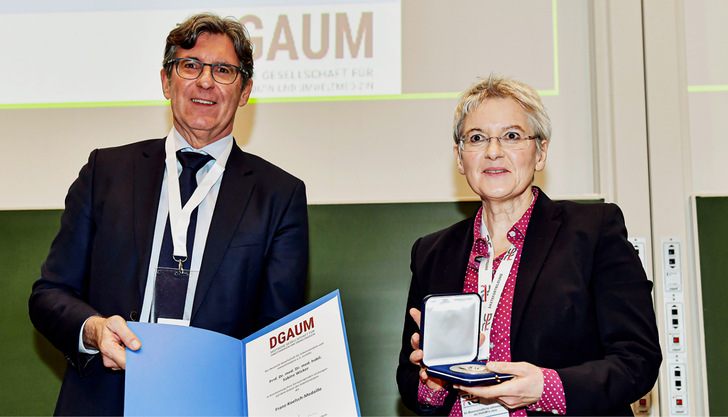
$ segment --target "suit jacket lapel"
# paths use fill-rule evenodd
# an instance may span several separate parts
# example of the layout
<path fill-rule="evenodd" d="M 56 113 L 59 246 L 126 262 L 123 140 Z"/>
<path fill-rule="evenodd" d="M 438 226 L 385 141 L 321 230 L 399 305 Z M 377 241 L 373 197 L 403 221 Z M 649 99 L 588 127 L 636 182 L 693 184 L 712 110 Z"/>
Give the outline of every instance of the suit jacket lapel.
<path fill-rule="evenodd" d="M 447 250 L 446 259 L 451 259 L 454 261 L 450 265 L 453 269 L 443 273 L 444 277 L 433 282 L 433 293 L 459 293 L 463 292 L 468 263 L 474 240 L 474 231 L 475 217 L 472 217 L 462 225 L 467 228 L 463 231 L 465 236 L 464 239 L 460 238 L 461 234 L 459 232 L 452 241 L 446 244 Z"/>
<path fill-rule="evenodd" d="M 252 170 L 245 162 L 246 156 L 235 142 L 226 165 L 207 238 L 199 277 L 196 289 L 191 319 L 194 319 L 196 313 L 217 273 L 221 261 L 237 229 L 255 186 L 255 181 L 251 178 Z"/>
<path fill-rule="evenodd" d="M 142 154 L 136 159 L 134 169 L 133 210 L 134 230 L 138 263 L 137 267 L 139 280 L 139 290 L 140 298 L 144 294 L 150 259 L 157 212 L 162 182 L 164 175 L 164 138 L 156 141 L 151 142 L 147 148 L 143 149 Z"/>
<path fill-rule="evenodd" d="M 561 219 L 558 217 L 561 211 L 560 207 L 547 197 L 543 191 L 539 190 L 539 195 L 536 201 L 527 230 L 518 271 L 512 309 L 511 326 L 511 340 L 516 340 L 517 335 L 524 312 L 536 281 L 547 256 L 552 247 L 556 235 L 562 223 Z"/>

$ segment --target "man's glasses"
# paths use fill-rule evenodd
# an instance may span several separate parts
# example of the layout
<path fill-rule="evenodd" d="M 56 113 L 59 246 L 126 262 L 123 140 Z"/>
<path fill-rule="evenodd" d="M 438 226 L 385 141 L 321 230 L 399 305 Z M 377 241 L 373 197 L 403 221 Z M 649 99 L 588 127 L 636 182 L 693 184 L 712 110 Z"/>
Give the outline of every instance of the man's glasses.
<path fill-rule="evenodd" d="M 243 68 L 230 64 L 224 63 L 208 64 L 193 58 L 176 58 L 168 61 L 168 64 L 174 65 L 177 73 L 181 78 L 190 80 L 199 78 L 205 66 L 210 66 L 213 80 L 218 83 L 223 84 L 231 84 L 235 82 L 239 72 L 247 76 L 247 72 Z"/>
<path fill-rule="evenodd" d="M 482 151 L 490 145 L 492 139 L 496 139 L 503 149 L 512 150 L 520 150 L 524 149 L 528 146 L 529 140 L 540 139 L 540 136 L 523 136 L 519 133 L 515 131 L 509 131 L 498 137 L 489 137 L 477 132 L 472 132 L 469 136 L 460 138 L 459 143 L 462 150 L 466 152 L 475 152 Z"/>

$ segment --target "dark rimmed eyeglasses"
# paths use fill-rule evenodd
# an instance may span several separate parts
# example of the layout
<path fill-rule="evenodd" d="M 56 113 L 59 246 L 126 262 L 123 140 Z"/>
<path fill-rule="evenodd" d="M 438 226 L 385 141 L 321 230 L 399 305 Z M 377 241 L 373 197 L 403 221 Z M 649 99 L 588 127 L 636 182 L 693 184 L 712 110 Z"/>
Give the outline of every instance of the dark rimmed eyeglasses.
<path fill-rule="evenodd" d="M 166 63 L 175 66 L 177 75 L 184 79 L 192 80 L 199 78 L 205 66 L 210 66 L 212 77 L 217 83 L 224 84 L 231 84 L 235 82 L 238 76 L 238 73 L 242 73 L 244 77 L 247 77 L 247 71 L 240 67 L 231 64 L 223 63 L 210 64 L 202 62 L 194 58 L 174 58 Z"/>

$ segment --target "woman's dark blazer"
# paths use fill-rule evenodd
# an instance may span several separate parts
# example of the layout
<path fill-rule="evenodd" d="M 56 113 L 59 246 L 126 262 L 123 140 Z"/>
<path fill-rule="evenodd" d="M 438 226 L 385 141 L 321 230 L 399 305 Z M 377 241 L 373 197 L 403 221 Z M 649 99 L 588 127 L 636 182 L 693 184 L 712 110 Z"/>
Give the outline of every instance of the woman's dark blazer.
<path fill-rule="evenodd" d="M 511 361 L 525 361 L 540 367 L 557 370 L 564 386 L 567 413 L 571 415 L 632 415 L 630 405 L 653 388 L 662 358 L 651 295 L 652 283 L 648 280 L 635 250 L 629 242 L 621 210 L 615 204 L 592 204 L 553 201 L 540 191 L 527 230 L 516 282 L 511 320 Z M 419 239 L 413 245 L 411 262 L 412 278 L 406 309 L 419 307 L 427 294 L 462 292 L 467 263 L 473 240 L 474 217 Z M 418 367 L 409 362 L 411 335 L 418 331 L 417 323 L 406 313 L 397 377 L 400 393 L 405 404 L 414 411 L 424 414 L 447 414 L 456 396 L 452 392 L 441 409 L 424 409 L 417 403 Z"/>

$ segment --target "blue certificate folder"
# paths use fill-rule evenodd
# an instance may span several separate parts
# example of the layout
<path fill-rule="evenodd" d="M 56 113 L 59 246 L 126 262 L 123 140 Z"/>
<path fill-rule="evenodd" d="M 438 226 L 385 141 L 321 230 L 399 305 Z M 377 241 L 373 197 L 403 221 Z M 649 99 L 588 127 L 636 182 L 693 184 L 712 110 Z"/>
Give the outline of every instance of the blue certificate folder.
<path fill-rule="evenodd" d="M 127 349 L 124 414 L 128 416 L 155 415 L 249 415 L 249 384 L 265 384 L 268 380 L 246 381 L 246 345 L 255 341 L 260 347 L 259 338 L 277 329 L 289 329 L 305 315 L 313 317 L 317 314 L 316 309 L 335 299 L 338 309 L 340 323 L 343 336 L 342 350 L 346 350 L 345 355 L 338 355 L 340 361 L 348 362 L 348 374 L 342 375 L 347 370 L 333 362 L 327 372 L 336 372 L 335 378 L 343 378 L 351 383 L 352 404 L 349 409 L 360 415 L 339 294 L 337 290 L 296 311 L 242 340 L 204 329 L 171 325 L 129 322 L 129 327 L 139 337 L 143 347 L 136 352 Z M 279 414 L 294 415 L 297 400 L 313 394 L 309 386 L 301 389 L 301 395 L 286 403 L 282 403 L 284 410 Z M 319 395 L 317 408 L 326 411 L 325 400 L 337 401 L 324 395 Z M 286 337 L 280 335 L 275 341 L 270 337 L 271 349 Z"/>

